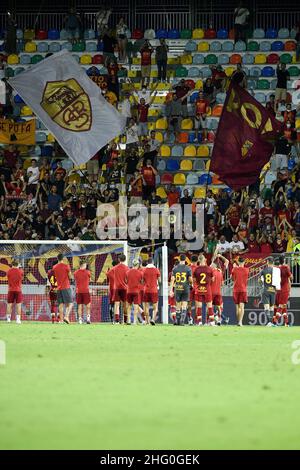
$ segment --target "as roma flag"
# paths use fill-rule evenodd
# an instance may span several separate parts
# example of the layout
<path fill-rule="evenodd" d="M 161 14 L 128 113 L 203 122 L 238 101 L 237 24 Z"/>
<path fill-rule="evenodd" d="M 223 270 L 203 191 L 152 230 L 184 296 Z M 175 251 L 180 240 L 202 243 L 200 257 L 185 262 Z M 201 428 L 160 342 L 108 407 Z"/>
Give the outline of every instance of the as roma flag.
<path fill-rule="evenodd" d="M 269 111 L 265 108 L 245 90 L 237 85 L 231 84 L 228 90 L 216 136 L 215 142 L 211 159 L 210 171 L 212 171 L 232 189 L 237 190 L 254 183 L 259 176 L 262 168 L 269 160 L 272 154 L 275 140 L 277 139 L 283 125 L 273 117 Z"/>

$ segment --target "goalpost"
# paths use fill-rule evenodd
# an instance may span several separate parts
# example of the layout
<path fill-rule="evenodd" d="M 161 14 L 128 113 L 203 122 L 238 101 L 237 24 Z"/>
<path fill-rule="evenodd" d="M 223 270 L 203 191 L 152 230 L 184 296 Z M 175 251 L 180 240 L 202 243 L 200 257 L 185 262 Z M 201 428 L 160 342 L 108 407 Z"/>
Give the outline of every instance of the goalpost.
<path fill-rule="evenodd" d="M 17 260 L 24 271 L 24 278 L 22 286 L 23 298 L 21 319 L 35 321 L 50 321 L 51 317 L 49 296 L 47 290 L 48 280 L 47 273 L 57 261 L 57 256 L 61 253 L 65 255 L 69 262 L 72 272 L 78 269 L 81 261 L 86 261 L 91 272 L 90 292 L 91 296 L 91 322 L 110 322 L 109 305 L 109 293 L 106 273 L 111 266 L 113 261 L 122 253 L 126 255 L 126 262 L 130 268 L 135 259 L 140 259 L 141 247 L 135 248 L 129 247 L 127 241 L 118 240 L 114 241 L 82 240 L 20 241 L 0 240 L 0 320 L 6 320 L 7 296 L 8 289 L 6 273 L 10 266 L 13 259 Z M 168 323 L 168 268 L 167 249 L 163 246 L 162 255 L 162 264 L 161 269 L 162 273 L 161 298 L 161 319 L 163 323 Z M 77 321 L 77 306 L 75 302 L 71 316 L 71 321 Z M 71 284 L 72 290 L 75 295 L 75 285 Z"/>

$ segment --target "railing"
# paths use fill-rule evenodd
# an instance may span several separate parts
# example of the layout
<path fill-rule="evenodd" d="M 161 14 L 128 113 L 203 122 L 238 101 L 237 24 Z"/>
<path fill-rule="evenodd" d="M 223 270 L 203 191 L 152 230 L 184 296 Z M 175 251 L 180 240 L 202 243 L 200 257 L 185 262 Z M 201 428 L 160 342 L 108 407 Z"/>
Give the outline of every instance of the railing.
<path fill-rule="evenodd" d="M 261 288 L 259 281 L 260 274 L 262 269 L 266 266 L 268 257 L 266 257 L 265 260 L 261 260 L 257 263 L 251 266 L 251 273 L 249 277 L 248 284 L 248 296 L 256 296 L 260 294 Z M 300 287 L 300 254 L 290 253 L 284 255 L 286 264 L 289 265 L 291 271 L 293 275 L 293 279 L 292 284 L 293 287 Z M 227 272 L 225 276 L 225 281 L 223 287 L 223 295 L 232 295 L 233 282 L 230 277 L 229 272 Z M 272 254 L 272 257 L 277 258 L 282 254 Z"/>
<path fill-rule="evenodd" d="M 180 30 L 187 28 L 207 28 L 210 24 L 214 29 L 225 28 L 229 30 L 233 27 L 233 12 L 228 12 L 215 11 L 211 12 L 199 10 L 194 14 L 185 7 L 178 11 L 142 11 L 139 9 L 130 9 L 120 4 L 118 11 L 113 11 L 109 22 L 111 27 L 115 26 L 119 20 L 120 16 L 124 16 L 126 22 L 131 29 L 138 28 L 144 29 L 176 28 Z M 31 27 L 38 27 L 44 29 L 49 29 L 53 28 L 62 29 L 64 25 L 65 13 L 57 12 L 46 13 L 24 12 L 16 15 L 16 21 L 19 28 L 23 29 Z M 265 29 L 269 27 L 279 28 L 284 27 L 291 29 L 300 21 L 300 11 L 268 12 L 256 11 L 252 17 L 253 27 L 259 27 Z M 84 12 L 85 26 L 95 28 L 95 14 L 96 10 L 92 11 Z M 0 28 L 5 28 L 7 20 L 6 14 L 0 14 Z"/>

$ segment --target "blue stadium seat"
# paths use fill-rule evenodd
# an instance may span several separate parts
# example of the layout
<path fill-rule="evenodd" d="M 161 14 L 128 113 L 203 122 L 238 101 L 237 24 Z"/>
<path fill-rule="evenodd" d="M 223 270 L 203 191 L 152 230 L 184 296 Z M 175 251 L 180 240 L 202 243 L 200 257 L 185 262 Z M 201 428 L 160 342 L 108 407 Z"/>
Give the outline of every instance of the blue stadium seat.
<path fill-rule="evenodd" d="M 159 171 L 165 171 L 166 169 L 166 161 L 162 159 L 160 160 L 158 160 L 157 169 Z"/>
<path fill-rule="evenodd" d="M 207 78 L 211 77 L 212 73 L 211 69 L 209 67 L 205 67 L 201 69 L 200 76 L 204 77 L 202 78 Z"/>
<path fill-rule="evenodd" d="M 250 76 L 253 77 L 260 77 L 261 75 L 261 69 L 258 67 L 251 67 L 250 72 Z"/>
<path fill-rule="evenodd" d="M 178 160 L 173 159 L 169 158 L 166 163 L 166 170 L 169 171 L 178 171 L 180 167 Z"/>
<path fill-rule="evenodd" d="M 199 181 L 198 175 L 191 173 L 190 172 L 187 176 L 186 183 L 189 185 L 197 185 Z"/>
<path fill-rule="evenodd" d="M 52 29 L 48 30 L 48 39 L 51 40 L 59 40 L 60 38 L 60 31 L 57 29 Z"/>
<path fill-rule="evenodd" d="M 188 52 L 193 52 L 197 51 L 197 43 L 195 41 L 191 40 L 190 40 L 186 43 L 185 47 L 185 51 Z"/>
<path fill-rule="evenodd" d="M 252 65 L 254 62 L 254 58 L 253 54 L 247 53 L 248 54 L 244 54 L 242 58 L 242 63 L 248 65 Z"/>
<path fill-rule="evenodd" d="M 272 42 L 271 46 L 271 50 L 274 51 L 283 51 L 284 49 L 284 43 L 281 41 L 275 41 L 273 42 Z"/>
<path fill-rule="evenodd" d="M 200 76 L 200 71 L 198 67 L 191 67 L 188 71 L 188 77 L 190 77 L 195 78 Z"/>
<path fill-rule="evenodd" d="M 256 28 L 253 32 L 253 38 L 256 39 L 261 39 L 265 38 L 265 33 L 263 29 L 261 28 Z"/>
<path fill-rule="evenodd" d="M 24 70 L 25 72 L 25 68 L 23 67 L 18 67 L 16 68 L 15 69 L 15 75 L 17 75 L 23 72 Z"/>
<path fill-rule="evenodd" d="M 48 52 L 48 43 L 46 42 L 39 42 L 37 45 L 37 52 L 44 53 Z"/>
<path fill-rule="evenodd" d="M 229 56 L 226 54 L 220 54 L 218 57 L 218 64 L 223 65 L 225 65 L 229 63 Z"/>
<path fill-rule="evenodd" d="M 97 52 L 97 44 L 94 42 L 87 42 L 86 45 L 86 51 L 89 52 Z"/>
<path fill-rule="evenodd" d="M 196 133 L 194 132 L 190 132 L 189 135 L 188 139 L 188 143 L 193 144 L 196 138 Z"/>
<path fill-rule="evenodd" d="M 46 136 L 45 132 L 37 132 L 36 135 L 36 142 L 38 143 L 42 143 L 46 142 L 47 138 L 47 134 Z"/>
<path fill-rule="evenodd" d="M 171 148 L 171 155 L 174 157 L 182 157 L 183 155 L 183 147 L 179 145 L 176 145 Z"/>
<path fill-rule="evenodd" d="M 276 29 L 274 28 L 268 28 L 266 32 L 265 37 L 268 39 L 276 39 L 278 35 L 278 33 Z"/>
<path fill-rule="evenodd" d="M 89 40 L 95 39 L 95 31 L 92 29 L 86 29 L 84 32 L 84 39 Z"/>
<path fill-rule="evenodd" d="M 244 41 L 237 41 L 234 47 L 234 50 L 237 52 L 242 52 L 246 51 L 246 45 Z"/>
<path fill-rule="evenodd" d="M 220 52 L 222 49 L 222 43 L 219 41 L 212 41 L 210 45 L 210 52 Z"/>
<path fill-rule="evenodd" d="M 178 29 L 173 28 L 168 31 L 168 39 L 180 39 L 180 33 Z"/>
<path fill-rule="evenodd" d="M 269 66 L 266 66 L 262 68 L 261 72 L 261 76 L 264 77 L 273 77 L 275 74 L 275 69 L 274 71 L 273 67 Z"/>
<path fill-rule="evenodd" d="M 98 52 L 102 52 L 103 50 L 104 44 L 103 46 L 103 41 L 98 41 L 97 46 L 97 50 Z"/>
<path fill-rule="evenodd" d="M 19 39 L 23 39 L 23 30 L 18 28 L 16 32 L 16 38 Z"/>
<path fill-rule="evenodd" d="M 29 65 L 31 63 L 31 59 L 30 55 L 26 54 L 22 54 L 20 57 L 20 64 L 23 65 Z"/>
<path fill-rule="evenodd" d="M 225 101 L 226 97 L 226 93 L 218 93 L 216 96 L 216 104 L 223 104 Z"/>
<path fill-rule="evenodd" d="M 278 38 L 283 39 L 287 39 L 291 36 L 290 35 L 289 29 L 285 28 L 280 28 L 278 32 Z"/>
<path fill-rule="evenodd" d="M 261 92 L 257 92 L 254 94 L 254 98 L 261 103 L 264 104 L 266 100 L 266 97 L 264 93 Z"/>
<path fill-rule="evenodd" d="M 71 52 L 72 50 L 72 44 L 69 42 L 64 42 L 61 46 L 62 51 L 64 49 L 65 49 Z"/>
<path fill-rule="evenodd" d="M 269 52 L 271 49 L 271 43 L 268 41 L 262 41 L 260 44 L 260 51 L 263 52 Z"/>
<path fill-rule="evenodd" d="M 15 104 L 24 104 L 24 102 L 22 98 L 17 94 L 16 96 L 15 94 L 14 100 Z"/>
<path fill-rule="evenodd" d="M 53 153 L 53 146 L 49 145 L 44 145 L 43 147 L 42 145 L 41 152 L 41 156 L 44 157 L 52 157 Z"/>
<path fill-rule="evenodd" d="M 165 29 L 160 29 L 156 31 L 156 38 L 159 39 L 167 39 L 168 37 L 168 31 Z"/>
<path fill-rule="evenodd" d="M 201 65 L 204 64 L 204 55 L 202 54 L 195 54 L 193 57 L 193 64 L 197 65 Z"/>
<path fill-rule="evenodd" d="M 60 51 L 61 49 L 60 43 L 58 42 L 54 42 L 49 44 L 49 52 L 55 53 Z"/>
<path fill-rule="evenodd" d="M 222 45 L 222 51 L 225 52 L 232 52 L 234 48 L 233 42 L 231 41 L 225 41 Z"/>
<path fill-rule="evenodd" d="M 217 31 L 217 38 L 219 39 L 223 39 L 223 40 L 228 38 L 228 31 L 225 29 L 222 28 Z"/>
<path fill-rule="evenodd" d="M 199 184 L 202 185 L 210 185 L 212 182 L 212 178 L 209 173 L 208 175 L 207 173 L 202 175 L 199 178 Z"/>

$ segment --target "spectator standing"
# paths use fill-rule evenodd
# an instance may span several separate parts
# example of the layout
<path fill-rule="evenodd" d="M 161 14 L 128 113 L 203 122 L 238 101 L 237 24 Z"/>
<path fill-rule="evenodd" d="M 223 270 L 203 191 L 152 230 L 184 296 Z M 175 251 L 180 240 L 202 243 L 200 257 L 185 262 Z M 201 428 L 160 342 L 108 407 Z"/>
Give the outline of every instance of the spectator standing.
<path fill-rule="evenodd" d="M 276 116 L 275 101 L 275 94 L 271 94 L 269 98 L 269 101 L 266 102 L 266 109 L 268 109 L 274 117 Z"/>
<path fill-rule="evenodd" d="M 296 45 L 296 62 L 300 62 L 300 24 L 298 24 L 297 28 L 297 32 L 295 37 Z"/>
<path fill-rule="evenodd" d="M 246 30 L 248 26 L 248 24 L 250 13 L 248 9 L 244 7 L 244 3 L 242 0 L 234 11 L 234 23 L 235 37 L 235 41 L 236 43 L 239 39 L 240 40 L 245 42 L 246 38 Z"/>
<path fill-rule="evenodd" d="M 119 58 L 120 62 L 125 62 L 126 60 L 126 55 L 127 37 L 126 33 L 128 28 L 123 17 L 121 17 L 117 25 L 116 26 L 116 33 L 118 44 L 119 54 Z"/>
<path fill-rule="evenodd" d="M 286 102 L 287 94 L 287 82 L 290 78 L 290 74 L 289 73 L 287 69 L 286 71 L 286 64 L 282 63 L 277 66 L 276 75 L 277 73 L 277 82 L 276 89 L 275 93 L 276 107 L 278 107 L 279 102 Z"/>
<path fill-rule="evenodd" d="M 166 45 L 165 39 L 160 39 L 160 45 L 156 47 L 156 60 L 158 71 L 158 81 L 162 81 L 165 82 L 167 78 L 167 67 L 168 53 L 169 49 L 167 43 Z"/>
<path fill-rule="evenodd" d="M 182 111 L 182 115 L 185 119 L 188 115 L 187 104 L 187 97 L 190 91 L 190 89 L 188 85 L 186 85 L 185 79 L 181 79 L 179 83 L 173 86 L 173 90 L 175 91 L 176 98 L 181 101 Z"/>
<path fill-rule="evenodd" d="M 237 68 L 236 69 L 233 73 L 231 77 L 231 82 L 236 85 L 238 85 L 243 88 L 247 88 L 247 82 L 246 73 L 243 71 L 242 66 L 241 64 L 237 64 Z"/>
<path fill-rule="evenodd" d="M 141 56 L 141 70 L 142 82 L 142 86 L 149 85 L 150 81 L 151 71 L 151 57 L 154 50 L 153 49 L 149 41 L 150 40 L 145 40 L 144 44 L 140 50 Z"/>
<path fill-rule="evenodd" d="M 81 28 L 81 22 L 80 15 L 77 13 L 75 8 L 70 8 L 69 13 L 65 18 L 65 27 L 67 31 L 69 40 L 73 43 L 77 41 L 79 38 L 79 36 Z"/>
<path fill-rule="evenodd" d="M 204 97 L 203 91 L 201 89 L 195 102 L 195 118 L 194 122 L 195 130 L 198 131 L 200 127 L 201 128 L 203 132 L 203 140 L 205 141 L 207 137 L 207 126 L 206 117 L 209 110 L 209 103 Z M 198 139 L 198 133 L 197 131 L 195 140 L 197 143 Z"/>
<path fill-rule="evenodd" d="M 156 178 L 155 178 L 158 173 L 156 169 L 152 166 L 151 161 L 152 160 L 147 160 L 146 165 L 142 167 L 141 173 L 143 178 L 143 200 L 147 201 L 150 197 L 152 192 L 155 191 L 156 187 Z"/>
<path fill-rule="evenodd" d="M 141 98 L 140 102 L 138 104 L 135 96 L 134 98 L 137 104 L 138 115 L 139 135 L 140 137 L 144 137 L 148 135 L 148 115 L 149 109 L 152 104 L 153 103 L 157 93 L 156 90 L 153 95 L 153 96 L 148 104 L 146 103 L 144 98 Z"/>
<path fill-rule="evenodd" d="M 105 61 L 107 57 L 111 58 L 115 58 L 114 53 L 115 48 L 118 43 L 116 39 L 114 38 L 111 30 L 109 30 L 103 35 L 102 39 L 103 45 L 103 54 Z"/>

